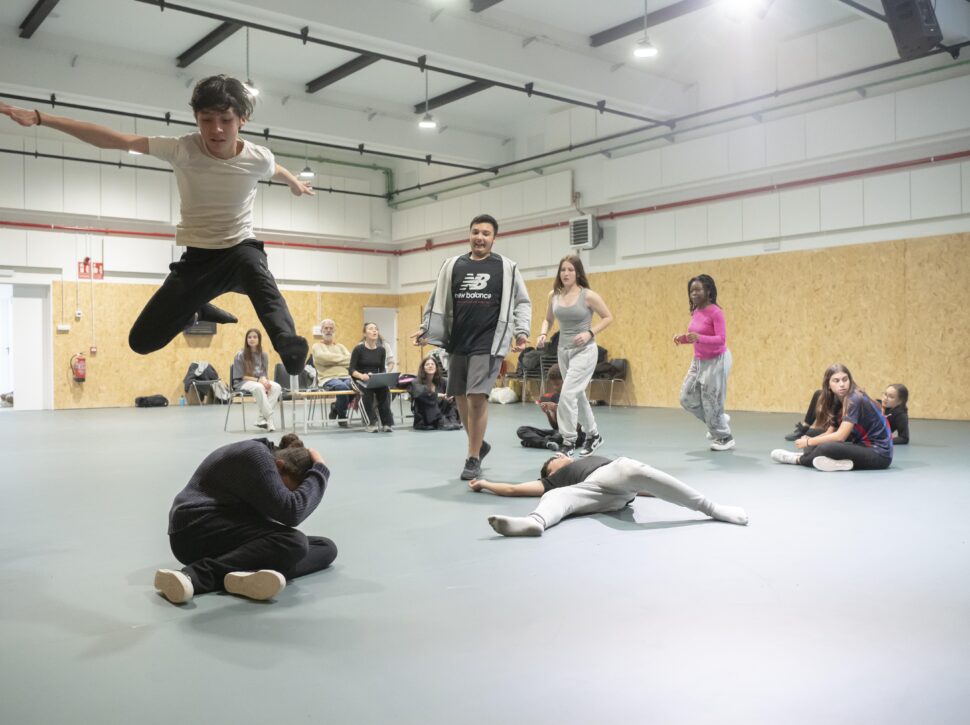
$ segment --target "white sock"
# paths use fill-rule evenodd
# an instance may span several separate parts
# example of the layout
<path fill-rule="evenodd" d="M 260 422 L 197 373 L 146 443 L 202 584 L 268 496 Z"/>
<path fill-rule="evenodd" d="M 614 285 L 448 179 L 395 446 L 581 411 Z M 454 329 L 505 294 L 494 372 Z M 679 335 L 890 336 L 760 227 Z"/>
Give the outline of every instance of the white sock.
<path fill-rule="evenodd" d="M 715 519 L 721 521 L 741 525 L 747 525 L 749 519 L 745 510 L 742 507 L 714 504 L 711 511 L 710 516 Z"/>
<path fill-rule="evenodd" d="M 544 530 L 543 525 L 534 516 L 516 517 L 511 517 L 494 515 L 488 517 L 488 522 L 496 532 L 504 536 L 541 536 Z"/>

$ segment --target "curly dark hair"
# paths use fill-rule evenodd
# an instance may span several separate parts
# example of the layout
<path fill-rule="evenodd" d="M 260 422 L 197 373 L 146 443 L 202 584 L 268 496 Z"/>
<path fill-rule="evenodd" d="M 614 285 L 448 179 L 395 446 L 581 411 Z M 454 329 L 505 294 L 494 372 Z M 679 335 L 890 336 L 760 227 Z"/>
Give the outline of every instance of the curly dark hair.
<path fill-rule="evenodd" d="M 194 88 L 190 102 L 190 106 L 195 114 L 205 111 L 224 111 L 232 108 L 239 117 L 247 120 L 252 117 L 254 110 L 254 99 L 242 82 L 233 77 L 221 74 L 200 80 Z"/>

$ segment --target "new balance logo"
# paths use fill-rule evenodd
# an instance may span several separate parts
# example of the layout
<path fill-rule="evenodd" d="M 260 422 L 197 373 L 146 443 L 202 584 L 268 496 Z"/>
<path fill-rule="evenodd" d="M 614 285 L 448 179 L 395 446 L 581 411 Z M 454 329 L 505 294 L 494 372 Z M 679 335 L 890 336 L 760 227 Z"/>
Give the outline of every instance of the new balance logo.
<path fill-rule="evenodd" d="M 478 291 L 486 288 L 490 275 L 486 273 L 472 274 L 474 273 L 467 273 L 459 288 L 459 293 L 470 291 Z"/>

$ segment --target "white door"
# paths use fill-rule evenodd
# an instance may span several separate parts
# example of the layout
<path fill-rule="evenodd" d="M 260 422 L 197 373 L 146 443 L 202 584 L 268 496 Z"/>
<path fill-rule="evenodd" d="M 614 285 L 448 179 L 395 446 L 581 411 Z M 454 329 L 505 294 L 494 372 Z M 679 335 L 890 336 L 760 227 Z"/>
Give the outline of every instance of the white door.
<path fill-rule="evenodd" d="M 397 359 L 397 312 L 396 308 L 387 308 L 365 307 L 363 311 L 365 324 L 372 322 L 377 324 L 384 342 L 389 346 L 391 353 L 391 357 L 395 362 Z M 399 371 L 399 368 L 388 365 L 388 372 Z"/>
<path fill-rule="evenodd" d="M 12 321 L 10 342 L 15 406 L 16 410 L 36 410 L 52 408 L 51 339 L 50 287 L 46 286 L 14 284 L 12 299 Z"/>

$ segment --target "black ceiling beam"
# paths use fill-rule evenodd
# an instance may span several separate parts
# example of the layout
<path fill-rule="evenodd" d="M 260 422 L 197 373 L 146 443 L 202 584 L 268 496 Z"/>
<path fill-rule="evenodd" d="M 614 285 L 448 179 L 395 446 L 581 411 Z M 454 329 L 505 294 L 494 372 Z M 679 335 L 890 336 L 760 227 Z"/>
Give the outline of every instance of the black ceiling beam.
<path fill-rule="evenodd" d="M 888 22 L 887 17 L 875 11 L 874 11 L 862 4 L 853 0 L 838 0 L 842 3 L 864 14 L 884 22 Z"/>
<path fill-rule="evenodd" d="M 314 93 L 325 87 L 337 82 L 367 67 L 380 60 L 378 56 L 362 54 L 348 62 L 322 75 L 306 84 L 306 93 Z"/>
<path fill-rule="evenodd" d="M 398 57 L 312 36 L 305 32 L 297 32 L 252 21 L 229 17 L 214 12 L 172 2 L 168 0 L 135 0 L 133 1 L 158 7 L 162 11 L 171 10 L 216 20 L 235 22 L 245 27 L 280 36 L 299 40 L 304 44 L 310 43 L 361 54 L 372 55 L 387 61 L 472 81 L 483 81 L 491 83 L 495 87 L 526 94 L 531 97 L 541 98 L 595 110 L 604 113 L 651 123 L 667 123 L 644 115 L 627 112 L 603 105 L 549 93 L 535 88 L 532 82 L 521 85 L 486 78 L 440 66 L 435 66 L 422 61 Z M 705 0 L 712 3 L 716 0 Z"/>
<path fill-rule="evenodd" d="M 240 30 L 242 26 L 231 22 L 223 22 L 214 30 L 208 34 L 184 52 L 177 57 L 177 67 L 182 68 L 188 67 L 192 63 Z"/>
<path fill-rule="evenodd" d="M 471 0 L 471 12 L 477 13 L 481 12 L 502 1 L 503 0 Z"/>
<path fill-rule="evenodd" d="M 426 102 L 423 101 L 414 105 L 414 112 L 419 113 L 437 108 L 459 100 L 492 87 L 495 84 L 485 81 L 476 81 L 431 98 Z"/>
<path fill-rule="evenodd" d="M 647 17 L 647 27 L 652 28 L 663 23 L 707 7 L 713 4 L 719 0 L 681 0 L 681 1 L 649 13 Z M 596 33 L 590 37 L 590 45 L 595 48 L 614 41 L 644 31 L 644 17 L 640 16 L 639 18 L 625 22 L 612 28 Z"/>
<path fill-rule="evenodd" d="M 19 37 L 29 39 L 48 16 L 55 6 L 58 4 L 59 0 L 37 0 L 34 6 L 29 12 L 27 16 L 20 26 L 20 30 Z"/>

